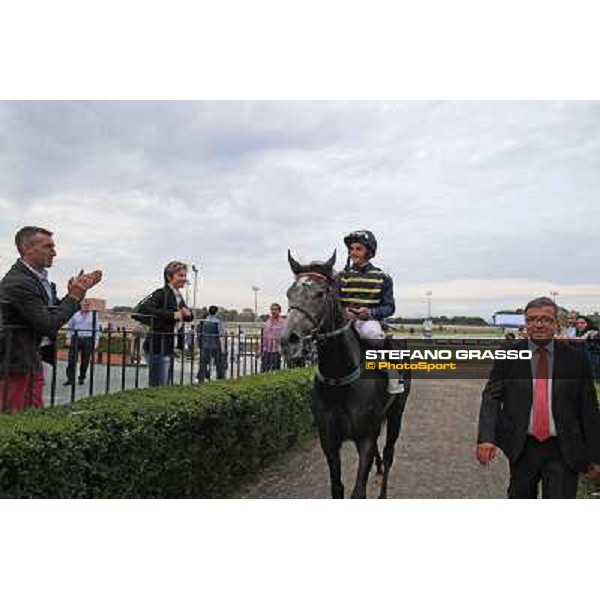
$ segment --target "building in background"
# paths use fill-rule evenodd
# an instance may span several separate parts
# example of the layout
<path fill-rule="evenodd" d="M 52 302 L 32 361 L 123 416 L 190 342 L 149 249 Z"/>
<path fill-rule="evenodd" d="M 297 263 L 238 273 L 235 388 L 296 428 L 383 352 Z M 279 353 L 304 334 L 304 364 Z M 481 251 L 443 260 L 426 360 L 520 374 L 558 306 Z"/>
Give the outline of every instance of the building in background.
<path fill-rule="evenodd" d="M 106 311 L 106 300 L 98 298 L 87 298 L 88 301 L 90 305 L 90 310 L 93 311 L 97 311 L 99 312 Z"/>

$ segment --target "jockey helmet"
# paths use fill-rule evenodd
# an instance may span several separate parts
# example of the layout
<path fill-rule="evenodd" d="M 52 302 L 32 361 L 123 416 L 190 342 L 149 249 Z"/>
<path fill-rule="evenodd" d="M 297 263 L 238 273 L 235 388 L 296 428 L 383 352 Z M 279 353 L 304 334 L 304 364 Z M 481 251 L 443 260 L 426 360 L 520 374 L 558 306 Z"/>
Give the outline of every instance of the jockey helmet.
<path fill-rule="evenodd" d="M 349 250 L 351 243 L 359 243 L 364 245 L 370 250 L 373 257 L 376 255 L 377 247 L 377 241 L 374 235 L 371 231 L 365 230 L 357 230 L 350 233 L 344 237 L 344 242 Z"/>

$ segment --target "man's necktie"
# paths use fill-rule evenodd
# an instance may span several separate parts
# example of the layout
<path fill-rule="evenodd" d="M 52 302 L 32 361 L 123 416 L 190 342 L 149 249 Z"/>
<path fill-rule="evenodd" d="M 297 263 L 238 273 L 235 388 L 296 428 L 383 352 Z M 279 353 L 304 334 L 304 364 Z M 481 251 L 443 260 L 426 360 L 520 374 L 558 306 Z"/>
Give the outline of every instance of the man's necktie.
<path fill-rule="evenodd" d="M 550 436 L 549 406 L 548 397 L 548 361 L 547 350 L 543 347 L 539 347 L 538 352 L 539 353 L 536 371 L 533 410 L 532 435 L 540 442 L 546 441 Z"/>

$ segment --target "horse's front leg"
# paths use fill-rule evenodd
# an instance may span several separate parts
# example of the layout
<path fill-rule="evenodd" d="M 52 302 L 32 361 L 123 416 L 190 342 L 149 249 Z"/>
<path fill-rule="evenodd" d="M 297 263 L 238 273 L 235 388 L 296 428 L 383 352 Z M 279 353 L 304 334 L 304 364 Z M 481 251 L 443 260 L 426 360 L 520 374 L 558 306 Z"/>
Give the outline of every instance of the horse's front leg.
<path fill-rule="evenodd" d="M 329 470 L 330 477 L 331 493 L 332 498 L 337 499 L 344 499 L 344 488 L 341 477 L 341 459 L 340 455 L 341 443 L 331 435 L 326 435 L 320 434 L 321 446 L 326 458 Z"/>
<path fill-rule="evenodd" d="M 332 418 L 326 418 L 322 415 L 317 415 L 317 424 L 319 431 L 319 440 L 329 468 L 329 479 L 331 483 L 331 498 L 344 498 L 344 486 L 342 483 L 342 461 L 340 455 L 340 451 L 342 444 L 339 435 L 336 434 Z"/>
<path fill-rule="evenodd" d="M 394 458 L 395 444 L 400 434 L 403 412 L 405 407 L 407 395 L 403 394 L 398 394 L 388 411 L 387 418 L 386 442 L 383 452 L 383 460 L 384 468 L 379 497 L 381 499 L 387 498 L 387 490 L 389 475 Z"/>
<path fill-rule="evenodd" d="M 362 499 L 366 498 L 366 493 L 368 477 L 372 467 L 376 449 L 376 436 L 364 437 L 356 443 L 359 456 L 356 481 L 351 497 L 354 499 Z"/>

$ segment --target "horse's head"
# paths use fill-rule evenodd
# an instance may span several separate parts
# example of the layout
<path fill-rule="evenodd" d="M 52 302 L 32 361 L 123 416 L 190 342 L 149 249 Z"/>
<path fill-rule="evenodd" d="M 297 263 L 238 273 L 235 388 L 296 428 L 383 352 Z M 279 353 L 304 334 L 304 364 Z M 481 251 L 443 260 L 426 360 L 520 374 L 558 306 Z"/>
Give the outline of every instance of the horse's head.
<path fill-rule="evenodd" d="M 290 358 L 296 358 L 301 355 L 303 348 L 303 342 L 314 333 L 322 331 L 335 321 L 336 300 L 334 286 L 334 275 L 333 268 L 336 258 L 336 251 L 327 262 L 312 262 L 303 266 L 293 258 L 288 250 L 288 260 L 295 277 L 295 281 L 287 291 L 289 305 L 288 314 L 281 338 L 283 352 Z"/>

